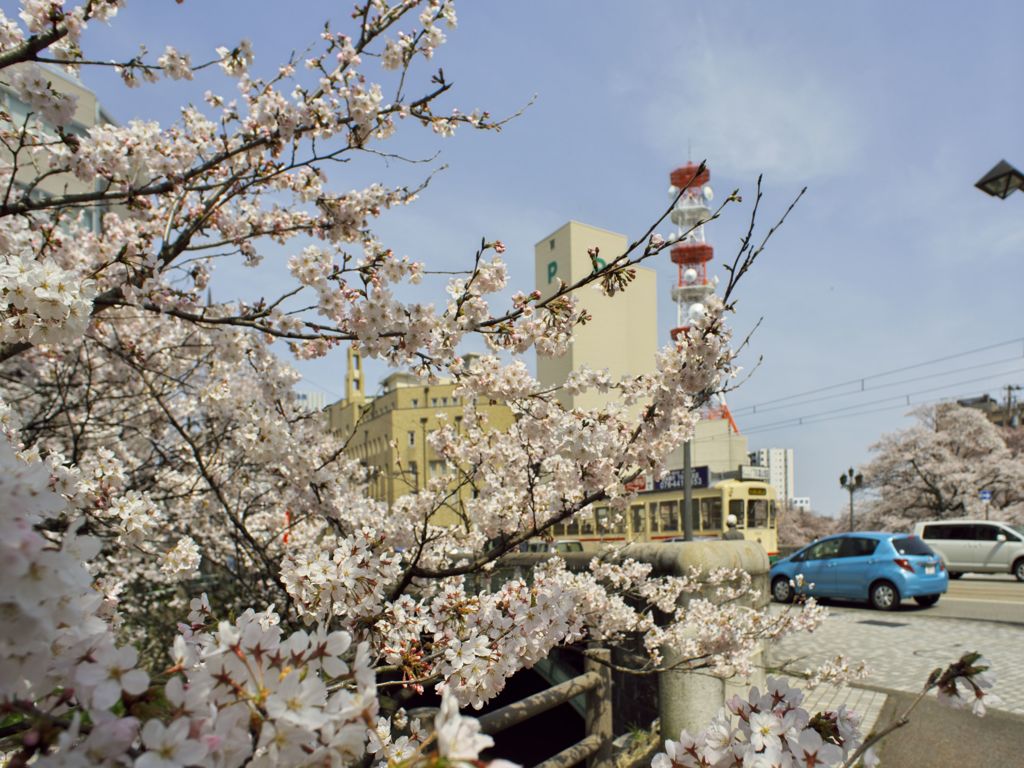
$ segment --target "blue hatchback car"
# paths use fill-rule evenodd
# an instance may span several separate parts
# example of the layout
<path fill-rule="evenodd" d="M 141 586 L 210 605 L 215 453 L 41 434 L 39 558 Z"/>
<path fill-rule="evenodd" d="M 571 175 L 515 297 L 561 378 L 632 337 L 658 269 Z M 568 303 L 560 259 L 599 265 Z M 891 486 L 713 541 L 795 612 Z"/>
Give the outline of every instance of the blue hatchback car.
<path fill-rule="evenodd" d="M 770 572 L 771 593 L 774 599 L 781 602 L 790 602 L 798 594 L 866 601 L 878 610 L 894 610 L 903 599 L 912 598 L 925 607 L 935 604 L 948 587 L 948 575 L 940 557 L 921 539 L 912 535 L 881 532 L 857 532 L 834 535 L 818 540 L 773 565 Z"/>

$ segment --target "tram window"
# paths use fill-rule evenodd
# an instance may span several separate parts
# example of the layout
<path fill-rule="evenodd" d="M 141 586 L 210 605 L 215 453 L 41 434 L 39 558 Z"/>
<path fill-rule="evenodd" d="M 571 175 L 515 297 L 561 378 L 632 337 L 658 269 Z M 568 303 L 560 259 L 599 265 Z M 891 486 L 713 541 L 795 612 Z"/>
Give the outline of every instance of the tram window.
<path fill-rule="evenodd" d="M 674 502 L 661 502 L 659 505 L 659 515 L 662 532 L 679 532 L 679 519 L 677 513 L 677 504 Z"/>
<path fill-rule="evenodd" d="M 566 526 L 566 535 L 578 535 L 580 532 L 580 526 L 577 518 L 574 518 L 569 521 Z"/>
<path fill-rule="evenodd" d="M 767 527 L 768 521 L 768 505 L 766 500 L 760 499 L 755 500 L 751 500 L 749 507 L 749 523 L 750 527 L 761 528 Z"/>
<path fill-rule="evenodd" d="M 700 528 L 709 531 L 722 531 L 722 503 L 720 498 L 706 498 L 700 500 Z"/>
<path fill-rule="evenodd" d="M 594 514 L 592 509 L 588 509 L 579 514 L 580 528 L 580 533 L 584 535 L 592 535 L 595 533 L 594 520 Z"/>
<path fill-rule="evenodd" d="M 698 530 L 700 527 L 700 500 L 693 498 L 691 510 L 692 526 L 694 530 Z M 685 521 L 683 510 L 684 505 L 681 501 L 680 506 L 680 519 Z"/>
<path fill-rule="evenodd" d="M 776 511 L 776 504 L 774 500 L 768 500 L 769 528 L 777 528 Z"/>
<path fill-rule="evenodd" d="M 656 533 L 660 530 L 657 512 L 657 508 L 658 506 L 656 502 L 652 502 L 649 506 L 649 518 L 650 530 L 652 533 Z"/>
<path fill-rule="evenodd" d="M 616 511 L 613 509 L 609 511 L 607 523 L 609 531 L 614 534 L 621 535 L 625 534 L 626 522 L 624 513 Z"/>
<path fill-rule="evenodd" d="M 633 505 L 631 509 L 631 519 L 632 533 L 637 534 L 643 533 L 645 526 L 645 517 L 644 512 L 645 510 L 643 505 Z"/>
<path fill-rule="evenodd" d="M 599 534 L 604 534 L 611 533 L 611 528 L 609 520 L 609 511 L 607 507 L 596 508 L 597 530 Z"/>
<path fill-rule="evenodd" d="M 553 535 L 557 536 L 561 536 L 565 534 L 565 525 L 561 523 L 557 523 L 552 526 L 552 531 Z"/>
<path fill-rule="evenodd" d="M 736 516 L 738 528 L 742 528 L 746 527 L 744 508 L 744 501 L 734 499 L 729 501 L 729 514 Z"/>

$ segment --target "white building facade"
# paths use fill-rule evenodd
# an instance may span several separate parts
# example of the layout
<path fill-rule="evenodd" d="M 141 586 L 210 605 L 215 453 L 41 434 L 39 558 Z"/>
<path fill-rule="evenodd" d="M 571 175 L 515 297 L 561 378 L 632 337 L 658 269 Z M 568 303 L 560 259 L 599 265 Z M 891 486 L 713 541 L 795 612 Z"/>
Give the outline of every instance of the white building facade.
<path fill-rule="evenodd" d="M 792 448 L 768 448 L 754 451 L 749 454 L 751 463 L 756 466 L 767 467 L 769 476 L 768 482 L 775 487 L 779 503 L 784 507 L 790 507 L 795 495 L 794 486 L 794 453 Z"/>

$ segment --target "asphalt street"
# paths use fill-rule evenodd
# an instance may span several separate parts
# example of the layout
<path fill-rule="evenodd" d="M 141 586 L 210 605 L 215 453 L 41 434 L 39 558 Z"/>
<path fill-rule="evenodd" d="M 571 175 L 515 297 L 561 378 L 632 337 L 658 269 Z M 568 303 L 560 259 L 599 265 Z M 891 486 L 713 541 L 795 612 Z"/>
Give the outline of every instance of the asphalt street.
<path fill-rule="evenodd" d="M 1018 582 L 1013 576 L 1000 574 L 994 575 L 968 574 L 958 580 L 951 580 L 948 592 L 933 606 L 923 609 L 912 600 L 905 600 L 894 613 L 905 616 L 913 615 L 925 618 L 946 618 L 967 619 L 1024 625 L 1024 582 Z M 849 602 L 824 599 L 822 603 L 833 608 L 847 608 L 869 611 L 868 607 Z"/>
<path fill-rule="evenodd" d="M 921 614 L 936 617 L 973 619 L 1024 624 L 1024 583 L 1008 575 L 982 575 L 968 574 L 959 580 L 951 581 L 949 590 L 936 605 Z"/>

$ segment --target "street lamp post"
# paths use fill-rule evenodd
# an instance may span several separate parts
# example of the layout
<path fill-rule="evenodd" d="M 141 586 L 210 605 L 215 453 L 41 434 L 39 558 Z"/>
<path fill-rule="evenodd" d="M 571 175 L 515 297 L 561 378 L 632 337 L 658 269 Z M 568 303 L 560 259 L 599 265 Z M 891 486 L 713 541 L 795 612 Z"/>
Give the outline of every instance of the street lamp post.
<path fill-rule="evenodd" d="M 840 480 L 840 485 L 848 491 L 850 496 L 849 517 L 849 530 L 854 532 L 854 493 L 863 486 L 863 476 L 860 472 L 855 473 L 854 469 L 850 467 L 847 472 L 841 475 Z"/>

